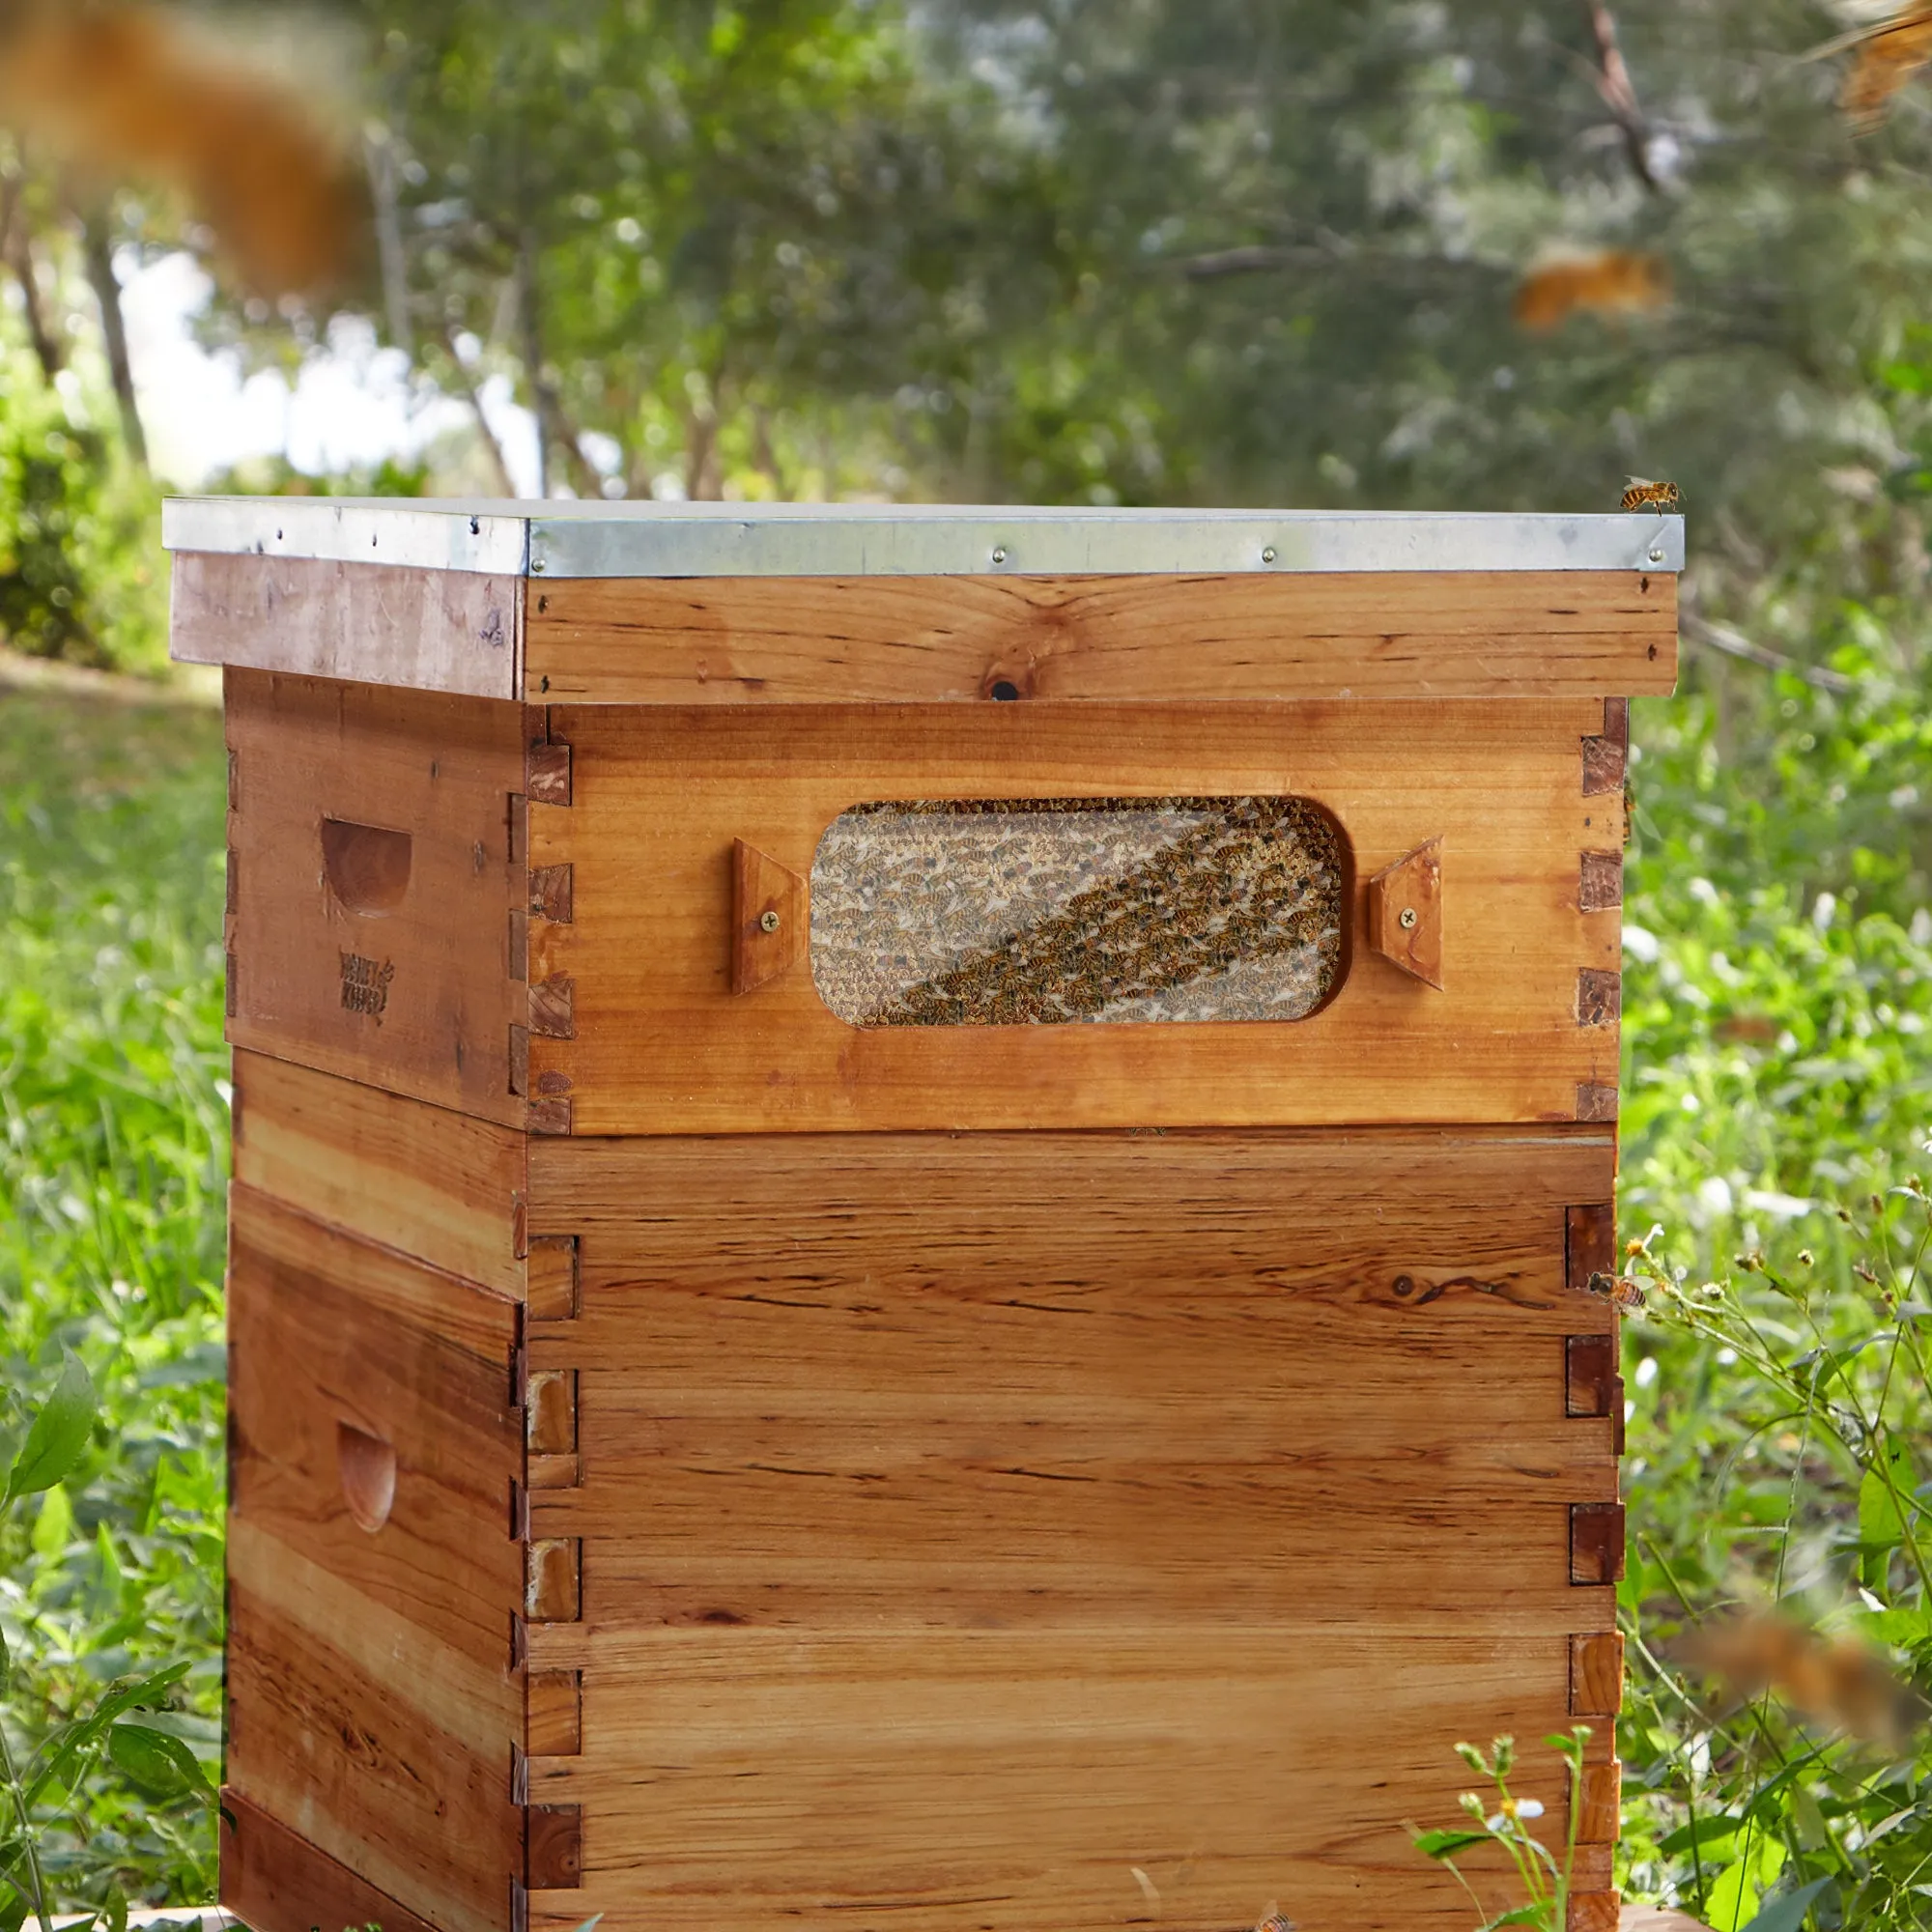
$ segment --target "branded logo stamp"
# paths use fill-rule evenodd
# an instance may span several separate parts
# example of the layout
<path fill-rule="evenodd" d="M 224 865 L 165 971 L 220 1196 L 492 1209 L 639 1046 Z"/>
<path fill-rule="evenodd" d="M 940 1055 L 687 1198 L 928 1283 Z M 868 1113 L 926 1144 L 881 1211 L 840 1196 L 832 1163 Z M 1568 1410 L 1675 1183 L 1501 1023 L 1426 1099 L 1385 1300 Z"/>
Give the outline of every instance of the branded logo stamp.
<path fill-rule="evenodd" d="M 379 1017 L 384 1011 L 395 972 L 393 961 L 377 961 L 350 952 L 340 952 L 342 1006 L 346 1010 Z"/>

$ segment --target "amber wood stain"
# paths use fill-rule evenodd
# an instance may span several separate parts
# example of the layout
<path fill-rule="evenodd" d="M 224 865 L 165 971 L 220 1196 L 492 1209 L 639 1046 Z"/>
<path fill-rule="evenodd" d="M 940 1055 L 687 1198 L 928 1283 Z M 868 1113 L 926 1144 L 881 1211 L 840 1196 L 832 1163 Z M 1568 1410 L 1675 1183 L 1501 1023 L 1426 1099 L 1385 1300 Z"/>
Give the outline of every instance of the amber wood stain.
<path fill-rule="evenodd" d="M 185 560 L 177 635 L 230 669 L 229 1035 L 238 1049 L 231 1277 L 230 1723 L 222 1898 L 259 1932 L 380 1923 L 394 1932 L 696 1932 L 739 1922 L 972 1932 L 1244 1931 L 1274 1908 L 1308 1931 L 1463 1932 L 1467 1901 L 1409 1845 L 1406 1824 L 1456 1816 L 1456 1740 L 1591 1726 L 1570 1932 L 1615 1926 L 1622 1393 L 1611 1302 L 1626 695 L 1669 688 L 1675 580 L 1614 574 L 550 582 L 491 631 L 497 587 L 479 577 L 240 558 Z M 810 882 L 821 834 L 867 801 L 1260 796 L 1312 799 L 1347 841 L 1346 926 L 1334 997 L 1297 1023 L 854 1028 L 814 989 Z M 1534 1758 L 1525 1788 L 1565 1827 L 1558 1781 Z"/>

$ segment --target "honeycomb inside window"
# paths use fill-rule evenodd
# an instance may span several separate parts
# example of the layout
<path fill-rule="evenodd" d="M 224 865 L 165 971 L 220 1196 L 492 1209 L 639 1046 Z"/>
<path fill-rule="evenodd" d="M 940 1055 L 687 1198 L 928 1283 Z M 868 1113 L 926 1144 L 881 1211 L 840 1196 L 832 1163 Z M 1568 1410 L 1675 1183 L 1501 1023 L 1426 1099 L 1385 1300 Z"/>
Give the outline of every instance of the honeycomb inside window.
<path fill-rule="evenodd" d="M 1293 796 L 1224 797 L 953 800 L 862 804 L 840 814 L 821 838 L 811 872 L 810 964 L 817 990 L 834 1014 L 859 1027 L 1301 1020 L 1320 1009 L 1343 972 L 1347 860 L 1340 829 L 1321 807 Z"/>

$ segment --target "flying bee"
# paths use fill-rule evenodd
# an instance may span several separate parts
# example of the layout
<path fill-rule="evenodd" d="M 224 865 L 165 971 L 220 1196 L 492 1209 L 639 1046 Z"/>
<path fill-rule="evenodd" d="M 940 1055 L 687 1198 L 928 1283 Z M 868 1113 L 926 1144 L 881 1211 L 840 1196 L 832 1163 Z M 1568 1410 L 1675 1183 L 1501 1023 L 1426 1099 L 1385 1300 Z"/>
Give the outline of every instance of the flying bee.
<path fill-rule="evenodd" d="M 1627 486 L 1621 499 L 1621 508 L 1626 512 L 1634 512 L 1649 507 L 1661 515 L 1667 511 L 1677 511 L 1681 506 L 1681 494 L 1675 482 L 1651 480 L 1632 476 L 1627 479 Z"/>
<path fill-rule="evenodd" d="M 1586 1292 L 1624 1310 L 1640 1313 L 1647 1305 L 1647 1293 L 1636 1281 L 1601 1271 L 1589 1275 Z"/>

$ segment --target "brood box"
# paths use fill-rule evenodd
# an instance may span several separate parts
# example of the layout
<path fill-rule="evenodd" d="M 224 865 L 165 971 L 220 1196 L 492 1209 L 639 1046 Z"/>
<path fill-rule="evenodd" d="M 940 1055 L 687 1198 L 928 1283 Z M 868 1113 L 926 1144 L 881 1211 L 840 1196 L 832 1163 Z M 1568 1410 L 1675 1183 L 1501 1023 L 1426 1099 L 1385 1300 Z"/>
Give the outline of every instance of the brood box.
<path fill-rule="evenodd" d="M 1681 525 L 1673 520 L 269 503 L 172 504 L 176 655 L 229 667 L 229 1035 L 237 1049 L 225 1903 L 262 1932 L 378 1921 L 389 1932 L 664 1932 L 747 1923 L 1056 1932 L 1141 1923 L 1236 1932 L 1275 1906 L 1310 1932 L 1464 1927 L 1466 1906 L 1405 1830 L 1454 1816 L 1457 1741 L 1594 1723 L 1574 1926 L 1612 1925 L 1621 1399 L 1613 1309 L 1587 1287 L 1615 1264 L 1612 1231 L 1627 696 L 1671 688 Z"/>

